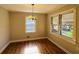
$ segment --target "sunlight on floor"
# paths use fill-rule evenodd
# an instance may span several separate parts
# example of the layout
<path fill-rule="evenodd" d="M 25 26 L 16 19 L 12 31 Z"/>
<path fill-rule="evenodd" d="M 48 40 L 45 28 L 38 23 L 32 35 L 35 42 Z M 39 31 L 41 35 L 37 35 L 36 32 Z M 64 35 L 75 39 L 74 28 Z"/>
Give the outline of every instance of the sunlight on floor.
<path fill-rule="evenodd" d="M 26 47 L 24 50 L 24 54 L 40 54 L 39 50 L 37 46 L 29 45 L 31 46 Z"/>

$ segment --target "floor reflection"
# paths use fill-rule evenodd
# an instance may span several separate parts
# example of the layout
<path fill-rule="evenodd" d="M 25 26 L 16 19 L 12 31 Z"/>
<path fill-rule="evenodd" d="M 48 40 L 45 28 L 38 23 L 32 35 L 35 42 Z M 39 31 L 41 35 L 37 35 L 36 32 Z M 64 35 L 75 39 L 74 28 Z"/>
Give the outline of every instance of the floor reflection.
<path fill-rule="evenodd" d="M 30 45 L 24 49 L 24 54 L 40 54 L 38 47 L 35 45 Z"/>

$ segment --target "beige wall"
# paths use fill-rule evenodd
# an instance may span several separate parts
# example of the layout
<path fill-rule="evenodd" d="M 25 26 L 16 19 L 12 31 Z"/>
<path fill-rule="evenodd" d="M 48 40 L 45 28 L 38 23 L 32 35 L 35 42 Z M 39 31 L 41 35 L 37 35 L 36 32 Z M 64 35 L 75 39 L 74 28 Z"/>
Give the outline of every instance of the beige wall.
<path fill-rule="evenodd" d="M 45 14 L 35 14 L 36 17 L 38 17 L 38 20 L 35 21 L 37 21 L 36 24 L 36 32 L 34 33 L 25 33 L 25 20 L 27 16 L 31 15 L 31 13 L 17 12 L 10 12 L 10 23 L 11 29 L 10 27 L 11 31 L 10 30 L 11 34 L 11 40 L 19 40 L 26 39 L 28 35 L 29 36 L 31 37 L 29 38 L 37 38 L 42 37 L 46 37 L 45 28 L 45 22 L 46 18 L 45 20 Z"/>
<path fill-rule="evenodd" d="M 77 27 L 76 25 L 77 29 L 77 33 L 76 31 L 77 35 L 77 40 L 76 38 L 77 41 L 76 42 L 79 50 L 79 5 L 77 5 L 77 13 L 76 11 L 77 17 L 76 15 L 77 23 L 76 21 L 77 25 L 76 23 Z"/>
<path fill-rule="evenodd" d="M 51 12 L 48 14 L 47 25 L 47 30 L 48 38 L 52 39 L 50 40 L 53 41 L 59 45 L 67 50 L 72 53 L 79 53 L 79 25 L 78 27 L 79 23 L 79 6 L 78 8 L 79 5 L 66 5 L 68 6 L 64 6 L 64 7 L 57 10 L 53 12 Z M 67 10 L 71 9 L 74 8 L 76 9 L 76 16 L 74 17 L 78 17 L 74 20 L 77 20 L 76 27 L 74 28 L 78 28 L 76 30 L 77 34 L 76 32 L 77 35 L 75 39 L 76 40 L 75 44 L 74 44 L 69 41 L 67 40 L 69 39 L 66 39 L 59 35 L 52 33 L 50 33 L 50 17 L 51 15 L 59 13 Z"/>
<path fill-rule="evenodd" d="M 0 50 L 5 46 L 3 45 L 7 45 L 6 44 L 9 40 L 9 16 L 8 11 L 2 8 L 0 8 Z"/>
<path fill-rule="evenodd" d="M 53 41 L 70 52 L 73 53 L 79 53 L 79 5 L 66 5 L 68 6 L 64 6 L 64 7 L 59 9 L 55 11 L 53 11 L 48 14 L 38 14 L 38 13 L 34 15 L 38 17 L 36 28 L 37 32 L 36 30 L 36 33 L 25 33 L 25 18 L 30 15 L 32 15 L 30 13 L 18 12 L 9 12 L 10 14 L 10 39 L 13 40 L 19 40 L 26 39 L 27 41 L 27 36 L 30 36 L 30 38 L 47 37 L 51 39 L 51 41 Z M 74 44 L 70 42 L 66 40 L 68 39 L 63 38 L 60 36 L 53 33 L 50 33 L 50 17 L 51 15 L 59 13 L 70 9 L 72 8 L 76 8 L 76 19 L 74 20 L 77 20 L 76 27 L 77 31 L 76 29 L 76 35 L 77 35 L 75 39 L 76 40 L 75 44 Z M 0 8 L 0 50 L 9 40 L 9 14 L 8 14 L 7 10 Z"/>

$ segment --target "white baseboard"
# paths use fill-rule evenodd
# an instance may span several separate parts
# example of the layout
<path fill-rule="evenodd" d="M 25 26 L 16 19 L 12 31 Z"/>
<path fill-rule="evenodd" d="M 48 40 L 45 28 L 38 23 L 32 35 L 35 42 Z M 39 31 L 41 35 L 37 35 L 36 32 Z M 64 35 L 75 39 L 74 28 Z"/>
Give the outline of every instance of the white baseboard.
<path fill-rule="evenodd" d="M 34 38 L 26 39 L 14 40 L 10 41 L 11 43 L 13 42 L 17 42 L 26 41 L 33 40 L 44 39 L 48 37 L 40 37 L 38 38 Z"/>
<path fill-rule="evenodd" d="M 71 52 L 70 52 L 64 48 L 59 45 L 49 38 L 48 39 L 48 40 L 55 44 L 57 46 L 64 51 L 69 54 L 71 54 Z"/>
<path fill-rule="evenodd" d="M 0 51 L 0 55 L 10 43 L 9 41 L 8 43 L 4 45 L 2 49 Z"/>

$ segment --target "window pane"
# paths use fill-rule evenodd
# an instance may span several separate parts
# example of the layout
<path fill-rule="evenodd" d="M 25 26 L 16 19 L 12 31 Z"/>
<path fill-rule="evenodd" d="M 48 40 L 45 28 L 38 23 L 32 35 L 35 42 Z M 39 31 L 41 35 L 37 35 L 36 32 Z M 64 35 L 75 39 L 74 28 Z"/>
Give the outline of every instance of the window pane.
<path fill-rule="evenodd" d="M 51 18 L 52 26 L 52 32 L 58 32 L 58 16 L 55 16 Z"/>
<path fill-rule="evenodd" d="M 35 32 L 35 22 L 36 24 L 35 20 L 27 19 L 26 20 L 26 32 Z"/>
<path fill-rule="evenodd" d="M 73 34 L 73 13 L 68 13 L 70 14 L 66 14 L 62 15 L 62 21 L 61 30 L 61 34 L 68 37 L 72 38 Z"/>

